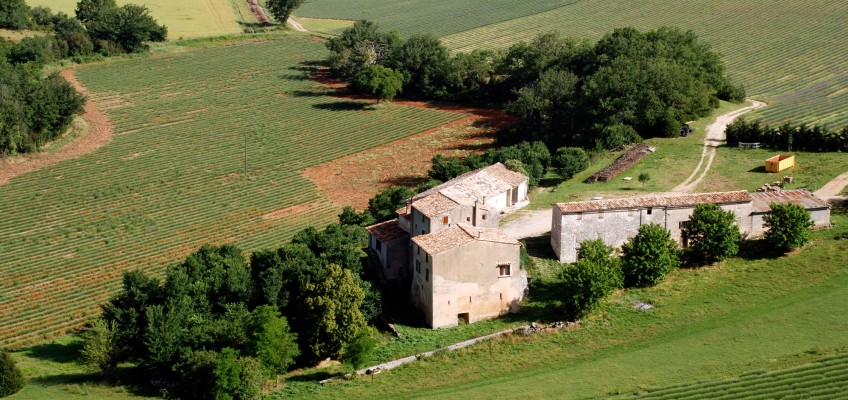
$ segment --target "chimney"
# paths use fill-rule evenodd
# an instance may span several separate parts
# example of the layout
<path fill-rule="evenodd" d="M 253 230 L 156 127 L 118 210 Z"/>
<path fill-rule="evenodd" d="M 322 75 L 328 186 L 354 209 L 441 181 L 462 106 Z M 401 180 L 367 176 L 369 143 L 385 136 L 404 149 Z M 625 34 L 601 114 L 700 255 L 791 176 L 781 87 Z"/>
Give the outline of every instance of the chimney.
<path fill-rule="evenodd" d="M 407 214 L 407 215 L 411 213 L 411 209 L 412 199 L 415 197 L 412 197 L 406 201 L 406 210 L 405 214 Z"/>

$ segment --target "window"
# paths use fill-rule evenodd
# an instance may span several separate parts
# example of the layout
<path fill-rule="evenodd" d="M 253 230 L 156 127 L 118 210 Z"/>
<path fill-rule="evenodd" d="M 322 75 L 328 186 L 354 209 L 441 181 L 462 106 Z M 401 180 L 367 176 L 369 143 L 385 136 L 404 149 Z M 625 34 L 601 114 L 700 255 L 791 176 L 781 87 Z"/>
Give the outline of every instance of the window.
<path fill-rule="evenodd" d="M 652 215 L 652 208 L 647 208 L 647 215 Z"/>
<path fill-rule="evenodd" d="M 471 222 L 471 217 L 469 216 L 467 216 L 466 219 L 467 222 Z"/>
<path fill-rule="evenodd" d="M 443 224 L 446 225 L 449 223 L 449 216 L 445 215 L 447 216 L 443 216 Z"/>
<path fill-rule="evenodd" d="M 499 264 L 498 266 L 499 272 L 499 276 L 503 277 L 506 276 L 510 276 L 511 274 L 511 268 L 510 264 Z"/>
<path fill-rule="evenodd" d="M 376 245 L 376 250 L 380 251 L 382 246 L 381 242 L 378 238 L 376 241 L 375 239 Z"/>
<path fill-rule="evenodd" d="M 679 229 L 684 229 L 688 227 L 690 223 L 690 221 L 680 221 L 679 224 Z"/>
<path fill-rule="evenodd" d="M 417 255 L 420 255 L 420 247 L 417 247 Z"/>
<path fill-rule="evenodd" d="M 420 273 L 420 260 L 416 260 L 415 267 L 416 265 L 416 272 L 419 273 Z"/>
<path fill-rule="evenodd" d="M 486 220 L 487 218 L 487 214 L 483 214 L 482 217 L 483 220 Z"/>
<path fill-rule="evenodd" d="M 429 281 L 429 275 L 430 277 L 429 269 L 425 269 L 425 281 Z"/>
<path fill-rule="evenodd" d="M 429 254 L 425 253 L 425 261 L 427 262 L 431 261 L 429 259 Z"/>

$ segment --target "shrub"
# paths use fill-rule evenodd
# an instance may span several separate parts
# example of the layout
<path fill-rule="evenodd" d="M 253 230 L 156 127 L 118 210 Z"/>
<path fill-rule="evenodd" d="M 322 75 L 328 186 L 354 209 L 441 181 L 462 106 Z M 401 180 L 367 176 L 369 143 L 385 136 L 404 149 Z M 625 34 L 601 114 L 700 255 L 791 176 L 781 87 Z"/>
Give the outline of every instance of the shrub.
<path fill-rule="evenodd" d="M 725 211 L 715 204 L 698 204 L 695 209 L 687 225 L 682 232 L 683 238 L 689 241 L 689 251 L 694 257 L 698 257 L 708 261 L 718 261 L 734 255 L 738 252 L 741 238 L 739 227 L 734 224 L 735 214 L 731 211 Z"/>
<path fill-rule="evenodd" d="M 371 359 L 371 354 L 378 343 L 376 337 L 376 333 L 374 329 L 367 326 L 361 329 L 353 340 L 345 344 L 343 352 L 343 361 L 352 367 L 355 371 L 365 366 Z"/>
<path fill-rule="evenodd" d="M 4 397 L 9 396 L 19 391 L 24 386 L 25 381 L 21 372 L 16 365 L 10 354 L 6 351 L 0 350 L 0 397 Z"/>
<path fill-rule="evenodd" d="M 601 239 L 595 239 L 593 240 L 587 240 L 581 243 L 580 247 L 578 250 L 578 259 L 585 259 L 589 261 L 606 263 L 612 260 L 613 247 L 609 246 Z"/>
<path fill-rule="evenodd" d="M 764 218 L 765 225 L 768 229 L 765 235 L 765 240 L 770 246 L 776 250 L 785 251 L 800 247 L 809 242 L 811 237 L 810 233 L 810 229 L 813 225 L 810 213 L 804 207 L 794 204 L 781 204 L 773 203 L 770 205 L 771 211 Z"/>
<path fill-rule="evenodd" d="M 82 353 L 83 362 L 89 370 L 101 373 L 104 377 L 112 377 L 120 359 L 118 351 L 118 335 L 113 323 L 107 323 L 103 318 L 99 318 L 92 322 L 90 328 L 86 333 Z"/>
<path fill-rule="evenodd" d="M 612 262 L 595 261 L 588 258 L 584 258 L 564 269 L 562 274 L 563 282 L 563 298 L 564 310 L 567 317 L 574 319 L 593 309 L 600 301 L 604 297 L 620 286 L 622 282 L 621 274 L 617 264 Z"/>
<path fill-rule="evenodd" d="M 649 286 L 657 283 L 663 279 L 672 271 L 680 265 L 680 261 L 676 243 L 672 239 L 668 230 L 657 224 L 651 223 L 639 227 L 638 233 L 622 246 L 622 271 L 624 275 L 624 282 L 626 286 Z"/>
<path fill-rule="evenodd" d="M 556 155 L 553 157 L 552 164 L 559 172 L 562 177 L 568 180 L 576 174 L 585 170 L 589 167 L 589 158 L 586 152 L 582 148 L 568 147 L 564 147 L 557 149 Z"/>

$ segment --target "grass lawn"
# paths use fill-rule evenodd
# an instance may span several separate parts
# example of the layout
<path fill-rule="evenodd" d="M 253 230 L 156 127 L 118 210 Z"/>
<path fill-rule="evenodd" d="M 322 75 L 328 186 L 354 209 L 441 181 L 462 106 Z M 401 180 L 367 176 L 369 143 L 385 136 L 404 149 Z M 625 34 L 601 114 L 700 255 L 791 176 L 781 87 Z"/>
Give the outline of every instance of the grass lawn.
<path fill-rule="evenodd" d="M 234 44 L 198 48 L 109 61 L 80 67 L 76 74 L 114 127 L 113 140 L 95 152 L 15 178 L 0 187 L 0 204 L 6 205 L 0 225 L 0 253 L 5 254 L 0 266 L 0 344 L 11 346 L 78 327 L 98 311 L 97 305 L 113 293 L 124 271 L 137 268 L 155 273 L 206 243 L 235 242 L 247 251 L 281 245 L 300 229 L 334 222 L 343 204 L 332 204 L 302 172 L 305 168 L 365 150 L 462 118 L 465 114 L 397 105 L 376 109 L 367 108 L 368 103 L 333 97 L 330 90 L 306 78 L 311 65 L 327 56 L 323 44 L 299 34 L 264 36 Z"/>
<path fill-rule="evenodd" d="M 145 5 L 150 10 L 151 14 L 158 22 L 168 27 L 168 40 L 199 37 L 212 36 L 243 32 L 240 24 L 242 20 L 237 10 L 242 9 L 236 2 L 246 2 L 241 0 L 116 0 L 119 5 L 130 3 Z M 73 16 L 78 0 L 26 0 L 27 4 L 33 7 L 38 6 L 48 7 L 55 12 L 61 11 Z M 256 22 L 251 15 L 242 11 L 244 22 Z"/>
<path fill-rule="evenodd" d="M 652 387 L 737 376 L 746 372 L 779 369 L 819 360 L 824 355 L 848 352 L 848 316 L 842 311 L 848 298 L 848 272 L 842 263 L 848 255 L 848 219 L 843 211 L 834 217 L 835 229 L 815 232 L 813 245 L 781 257 L 766 256 L 750 243 L 741 256 L 708 268 L 680 270 L 655 288 L 621 290 L 604 302 L 599 310 L 581 322 L 580 328 L 547 335 L 505 338 L 407 365 L 374 377 L 323 385 L 292 378 L 281 393 L 318 398 L 490 398 L 494 392 L 500 397 L 559 398 L 587 398 L 637 392 Z M 555 293 L 557 264 L 537 258 L 536 273 L 547 277 L 534 280 L 534 293 Z M 638 311 L 632 307 L 637 301 L 655 305 L 651 311 Z M 552 269 L 546 274 L 537 270 Z"/>
<path fill-rule="evenodd" d="M 336 19 L 308 18 L 309 17 L 296 17 L 297 21 L 301 23 L 305 29 L 311 32 L 336 35 L 340 34 L 346 29 L 354 25 L 354 21 L 350 20 Z"/>

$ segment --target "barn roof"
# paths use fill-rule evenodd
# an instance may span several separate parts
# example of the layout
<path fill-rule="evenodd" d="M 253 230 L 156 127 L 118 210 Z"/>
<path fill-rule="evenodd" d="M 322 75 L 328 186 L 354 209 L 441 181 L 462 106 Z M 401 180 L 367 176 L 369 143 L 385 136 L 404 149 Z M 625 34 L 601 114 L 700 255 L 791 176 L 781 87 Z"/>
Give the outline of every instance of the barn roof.
<path fill-rule="evenodd" d="M 463 224 L 459 224 L 455 226 L 435 233 L 415 236 L 411 239 L 426 252 L 431 255 L 455 248 L 475 240 L 480 241 L 500 243 L 515 245 L 520 245 L 520 242 L 506 234 L 496 229 L 480 228 Z"/>
<path fill-rule="evenodd" d="M 419 194 L 414 197 L 413 207 L 430 217 L 449 210 L 459 205 L 472 205 L 478 201 L 482 203 L 488 197 L 498 195 L 529 180 L 527 176 L 510 170 L 500 163 L 496 163 L 464 174 Z M 444 198 L 440 198 L 425 202 L 437 194 L 441 194 Z M 445 198 L 453 202 L 453 203 L 446 202 Z"/>
<path fill-rule="evenodd" d="M 801 206 L 808 210 L 829 208 L 831 206 L 825 201 L 806 190 L 801 189 L 795 190 L 786 190 L 774 192 L 760 192 L 752 193 L 753 203 L 753 210 L 757 213 L 766 213 L 770 211 L 770 204 L 774 203 L 783 204 L 796 204 Z"/>
<path fill-rule="evenodd" d="M 409 235 L 406 231 L 400 227 L 396 219 L 394 219 L 384 222 L 383 222 L 366 227 L 367 231 L 379 239 L 381 242 L 385 243 Z"/>
<path fill-rule="evenodd" d="M 600 200 L 560 203 L 553 205 L 559 208 L 562 213 L 575 213 L 648 208 L 653 207 L 685 207 L 700 204 L 721 204 L 744 203 L 752 201 L 752 195 L 746 191 L 736 191 L 732 192 L 724 192 L 693 194 L 670 196 L 655 196 Z"/>

